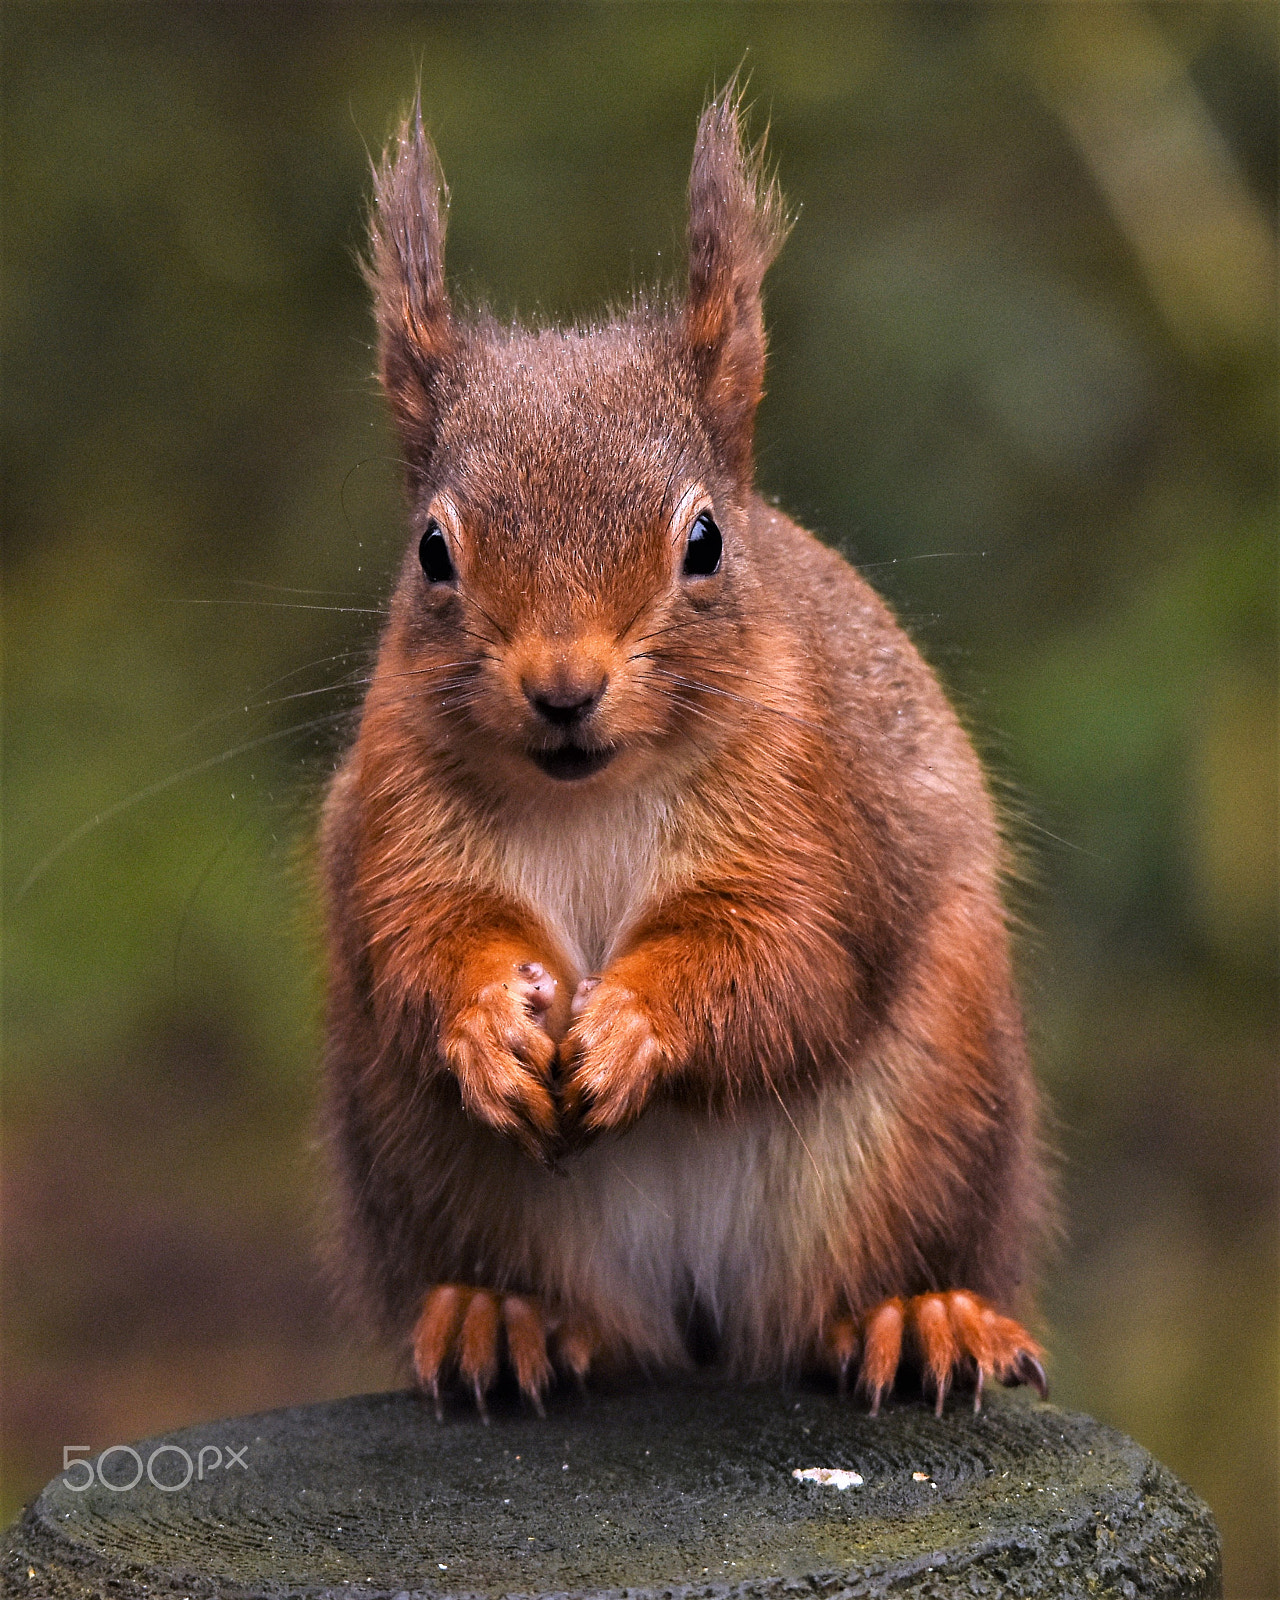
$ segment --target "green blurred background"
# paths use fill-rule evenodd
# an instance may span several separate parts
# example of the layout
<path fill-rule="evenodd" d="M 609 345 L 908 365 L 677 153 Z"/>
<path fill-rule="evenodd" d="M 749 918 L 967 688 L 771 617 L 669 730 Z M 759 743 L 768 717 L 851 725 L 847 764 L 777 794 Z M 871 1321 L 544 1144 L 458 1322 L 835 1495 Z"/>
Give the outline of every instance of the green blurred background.
<path fill-rule="evenodd" d="M 767 284 L 773 353 L 759 449 L 761 486 L 864 566 L 946 680 L 994 769 L 1025 869 L 1015 893 L 1036 1058 L 1055 1107 L 1068 1235 L 1044 1291 L 1056 1397 L 1133 1433 L 1209 1499 L 1225 1533 L 1230 1595 L 1277 1595 L 1275 402 L 1276 8 L 1271 5 L 467 6 L 8 4 L 4 8 L 6 629 L 6 1516 L 60 1468 L 64 1442 L 102 1447 L 184 1422 L 389 1383 L 390 1368 L 335 1324 L 313 1263 L 320 1186 L 312 1143 L 319 992 L 306 845 L 319 789 L 341 743 L 401 543 L 397 486 L 358 267 L 369 167 L 417 78 L 453 191 L 448 264 L 458 294 L 526 315 L 574 318 L 678 270 L 691 139 L 703 97 L 742 61 L 799 224 Z"/>

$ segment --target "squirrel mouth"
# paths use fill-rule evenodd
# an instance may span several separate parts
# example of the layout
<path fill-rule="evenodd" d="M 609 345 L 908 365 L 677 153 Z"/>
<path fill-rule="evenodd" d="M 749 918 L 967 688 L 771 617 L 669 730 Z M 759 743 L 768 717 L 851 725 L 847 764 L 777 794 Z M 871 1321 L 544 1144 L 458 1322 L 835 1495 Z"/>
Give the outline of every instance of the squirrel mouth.
<path fill-rule="evenodd" d="M 559 780 L 574 780 L 586 778 L 603 769 L 614 757 L 616 750 L 613 746 L 585 747 L 570 743 L 551 749 L 533 749 L 528 752 L 530 758 L 546 775 Z"/>

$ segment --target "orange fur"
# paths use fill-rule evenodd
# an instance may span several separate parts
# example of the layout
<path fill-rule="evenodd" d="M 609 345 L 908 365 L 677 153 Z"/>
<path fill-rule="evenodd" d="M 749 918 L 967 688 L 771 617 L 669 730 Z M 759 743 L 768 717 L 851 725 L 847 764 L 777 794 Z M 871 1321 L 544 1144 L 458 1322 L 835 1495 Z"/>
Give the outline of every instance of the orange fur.
<path fill-rule="evenodd" d="M 491 1385 L 497 1373 L 500 1311 L 498 1298 L 486 1290 L 480 1290 L 472 1293 L 462 1323 L 459 1338 L 459 1366 L 462 1377 L 474 1391 L 478 1399 Z"/>
<path fill-rule="evenodd" d="M 904 1359 L 917 1361 L 938 1401 L 964 1375 L 1034 1378 L 1039 1348 L 1009 1319 L 1045 1212 L 1034 1109 L 1000 901 L 1001 842 L 980 767 L 937 683 L 878 597 L 841 559 L 753 494 L 750 443 L 765 361 L 760 281 L 786 230 L 779 200 L 740 138 L 738 102 L 726 94 L 703 116 L 691 182 L 689 294 L 594 328 L 530 333 L 456 318 L 444 285 L 442 177 L 416 116 L 378 173 L 371 263 L 384 383 L 402 439 L 412 534 L 356 738 L 330 792 L 323 831 L 329 937 L 328 1123 L 342 1190 L 345 1275 L 385 1332 L 412 1345 L 420 1381 L 435 1390 L 450 1360 L 480 1398 L 505 1357 L 533 1400 L 549 1379 L 547 1336 L 569 1369 L 688 1362 L 687 1328 L 705 1324 L 730 1369 L 749 1376 L 811 1365 L 850 1370 L 877 1407 Z M 723 544 L 717 565 L 692 560 L 709 524 Z"/>
<path fill-rule="evenodd" d="M 414 1331 L 413 1350 L 415 1373 L 420 1383 L 435 1390 L 438 1384 L 439 1374 L 451 1351 L 470 1298 L 470 1290 L 458 1285 L 441 1285 L 432 1290 L 426 1301 Z"/>
<path fill-rule="evenodd" d="M 503 1300 L 503 1320 L 512 1364 L 521 1390 L 540 1407 L 540 1397 L 551 1378 L 551 1365 L 546 1352 L 546 1332 L 537 1302 L 525 1297 L 510 1295 Z"/>
<path fill-rule="evenodd" d="M 599 1333 L 588 1320 L 578 1317 L 568 1321 L 559 1328 L 558 1343 L 559 1353 L 564 1363 L 579 1382 L 583 1383 L 600 1349 Z"/>
<path fill-rule="evenodd" d="M 901 1354 L 904 1325 L 904 1309 L 902 1299 L 895 1297 L 887 1301 L 868 1316 L 863 1333 L 864 1352 L 859 1383 L 871 1399 L 873 1414 L 878 1411 L 883 1394 L 894 1382 Z"/>

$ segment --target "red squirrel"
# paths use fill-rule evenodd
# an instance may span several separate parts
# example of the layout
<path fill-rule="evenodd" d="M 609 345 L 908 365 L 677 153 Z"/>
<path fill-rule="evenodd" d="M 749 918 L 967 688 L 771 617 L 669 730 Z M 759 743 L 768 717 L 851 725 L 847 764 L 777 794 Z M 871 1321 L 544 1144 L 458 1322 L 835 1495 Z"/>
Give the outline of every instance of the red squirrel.
<path fill-rule="evenodd" d="M 1044 1174 L 1001 893 L 1002 839 L 979 761 L 938 683 L 888 609 L 848 563 L 754 493 L 752 435 L 766 361 L 761 282 L 789 227 L 777 187 L 744 139 L 740 95 L 729 89 L 700 118 L 689 191 L 688 274 L 683 293 L 586 327 L 527 329 L 455 314 L 446 291 L 444 178 L 416 107 L 376 171 L 368 277 L 375 301 L 381 376 L 403 456 L 411 534 L 355 738 L 329 789 L 321 834 L 328 935 L 327 1132 L 338 1172 L 341 1273 L 441 1407 L 442 1385 L 458 1377 L 479 1405 L 505 1370 L 538 1409 L 555 1372 L 686 1367 L 696 1327 L 728 1373 L 747 1378 L 824 1368 L 878 1405 L 906 1368 L 941 1407 L 950 1387 L 1045 1382 L 1040 1346 L 1012 1316 L 1046 1210 Z"/>

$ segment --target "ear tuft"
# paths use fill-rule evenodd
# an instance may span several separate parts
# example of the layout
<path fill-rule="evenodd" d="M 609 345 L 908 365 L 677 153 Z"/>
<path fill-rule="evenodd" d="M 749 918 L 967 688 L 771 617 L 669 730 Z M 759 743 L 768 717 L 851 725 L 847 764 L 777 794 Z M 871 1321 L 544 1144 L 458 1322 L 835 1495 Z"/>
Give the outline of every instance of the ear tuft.
<path fill-rule="evenodd" d="M 743 93 L 736 78 L 708 105 L 700 120 L 690 181 L 689 250 L 689 285 L 683 323 L 685 341 L 702 383 L 708 418 L 734 469 L 748 473 L 755 411 L 763 391 L 765 344 L 761 291 L 764 274 L 781 247 L 791 226 L 778 185 L 765 168 L 765 138 L 748 147 L 743 138 Z"/>
<path fill-rule="evenodd" d="M 374 171 L 374 197 L 370 217 L 370 253 L 364 272 L 373 294 L 378 333 L 381 376 L 403 438 L 410 470 L 423 466 L 434 440 L 439 370 L 456 346 L 456 335 L 444 280 L 444 248 L 448 194 L 436 152 L 423 129 L 420 98 Z"/>

